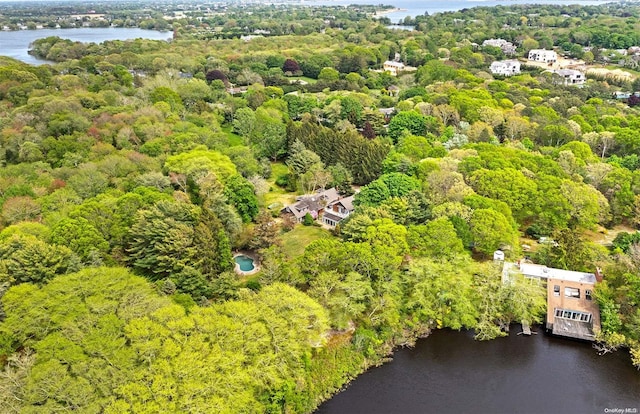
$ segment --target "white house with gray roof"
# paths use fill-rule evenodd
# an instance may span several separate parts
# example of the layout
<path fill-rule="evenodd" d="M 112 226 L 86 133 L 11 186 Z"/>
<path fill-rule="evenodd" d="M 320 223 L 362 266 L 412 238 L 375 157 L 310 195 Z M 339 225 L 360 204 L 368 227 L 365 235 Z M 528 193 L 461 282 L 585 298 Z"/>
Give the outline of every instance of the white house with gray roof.
<path fill-rule="evenodd" d="M 569 86 L 583 86 L 586 81 L 586 77 L 584 73 L 580 71 L 572 69 L 558 69 L 551 72 L 559 76 L 562 80 L 563 84 Z"/>
<path fill-rule="evenodd" d="M 496 75 L 505 76 L 509 76 L 516 75 L 521 73 L 521 65 L 519 61 L 515 60 L 505 60 L 501 61 L 497 61 L 493 62 L 490 66 L 490 70 L 492 74 Z"/>

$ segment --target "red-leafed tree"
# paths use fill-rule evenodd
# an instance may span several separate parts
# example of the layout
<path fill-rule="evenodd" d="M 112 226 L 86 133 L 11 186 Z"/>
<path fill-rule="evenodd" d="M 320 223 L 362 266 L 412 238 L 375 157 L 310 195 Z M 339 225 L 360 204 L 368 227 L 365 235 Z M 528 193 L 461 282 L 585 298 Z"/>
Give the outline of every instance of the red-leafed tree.
<path fill-rule="evenodd" d="M 217 69 L 215 69 L 206 73 L 206 81 L 210 83 L 216 80 L 220 80 L 228 87 L 229 83 L 227 76 L 221 71 Z"/>
<path fill-rule="evenodd" d="M 290 59 L 286 59 L 282 67 L 283 72 L 286 73 L 291 72 L 289 73 L 295 74 L 295 73 L 300 71 L 301 70 L 299 65 L 297 61 L 289 58 Z"/>
<path fill-rule="evenodd" d="M 363 127 L 362 134 L 365 137 L 369 139 L 373 139 L 377 136 L 374 129 L 369 121 L 366 121 Z"/>

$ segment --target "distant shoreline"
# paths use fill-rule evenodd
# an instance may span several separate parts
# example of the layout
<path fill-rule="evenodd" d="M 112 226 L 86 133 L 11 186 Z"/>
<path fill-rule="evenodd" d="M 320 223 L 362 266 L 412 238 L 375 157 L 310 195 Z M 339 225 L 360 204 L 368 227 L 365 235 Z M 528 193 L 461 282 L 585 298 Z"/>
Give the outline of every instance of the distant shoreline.
<path fill-rule="evenodd" d="M 380 17 L 384 16 L 388 14 L 399 12 L 404 12 L 408 11 L 407 9 L 399 8 L 392 8 L 394 9 L 389 9 L 377 11 L 374 15 L 374 17 Z"/>

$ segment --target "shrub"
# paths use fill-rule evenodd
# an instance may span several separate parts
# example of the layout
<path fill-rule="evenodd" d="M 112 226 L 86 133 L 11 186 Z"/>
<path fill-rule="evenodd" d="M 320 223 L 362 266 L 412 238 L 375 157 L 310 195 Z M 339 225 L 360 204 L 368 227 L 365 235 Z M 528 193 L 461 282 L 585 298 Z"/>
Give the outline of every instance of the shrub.
<path fill-rule="evenodd" d="M 314 224 L 314 220 L 310 213 L 306 213 L 303 219 L 303 225 L 306 226 L 310 226 Z"/>

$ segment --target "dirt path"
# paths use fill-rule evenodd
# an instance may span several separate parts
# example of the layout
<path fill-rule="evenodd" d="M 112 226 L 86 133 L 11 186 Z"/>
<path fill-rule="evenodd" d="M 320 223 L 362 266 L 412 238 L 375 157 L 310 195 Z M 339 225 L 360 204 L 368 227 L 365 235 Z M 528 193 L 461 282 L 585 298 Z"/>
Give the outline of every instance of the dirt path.
<path fill-rule="evenodd" d="M 604 246 L 610 246 L 612 242 L 618 234 L 622 232 L 633 233 L 637 231 L 636 229 L 630 226 L 626 225 L 618 225 L 611 229 L 599 228 L 597 232 L 595 231 L 591 231 L 586 233 L 587 238 L 591 241 L 600 244 Z"/>

